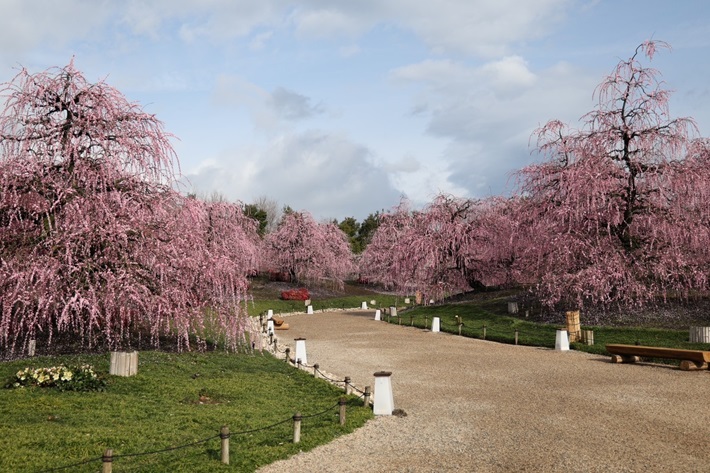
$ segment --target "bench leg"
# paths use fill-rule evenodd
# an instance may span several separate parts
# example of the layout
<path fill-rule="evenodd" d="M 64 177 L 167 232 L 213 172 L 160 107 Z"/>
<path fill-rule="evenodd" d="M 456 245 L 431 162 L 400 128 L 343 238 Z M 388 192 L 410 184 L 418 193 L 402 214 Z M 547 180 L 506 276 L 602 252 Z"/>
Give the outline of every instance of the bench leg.
<path fill-rule="evenodd" d="M 611 362 L 614 363 L 635 363 L 640 361 L 640 357 L 636 356 L 622 355 L 612 355 L 611 358 Z"/>
<path fill-rule="evenodd" d="M 689 371 L 696 370 L 705 369 L 709 368 L 707 363 L 702 363 L 696 362 L 689 360 L 682 360 L 680 364 L 680 369 L 684 371 Z"/>

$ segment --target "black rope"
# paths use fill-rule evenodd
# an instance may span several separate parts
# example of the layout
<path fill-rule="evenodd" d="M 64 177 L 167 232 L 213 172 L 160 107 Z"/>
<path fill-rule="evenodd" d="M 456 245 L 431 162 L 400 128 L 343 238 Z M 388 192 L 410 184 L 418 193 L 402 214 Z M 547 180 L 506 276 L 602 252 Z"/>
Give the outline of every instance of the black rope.
<path fill-rule="evenodd" d="M 267 430 L 285 423 L 291 421 L 292 417 L 287 419 L 283 420 L 265 427 L 258 428 L 244 431 L 236 432 L 230 432 L 230 435 L 240 435 L 258 432 L 260 431 Z"/>
<path fill-rule="evenodd" d="M 339 406 L 339 400 L 336 404 L 319 413 L 308 415 L 303 415 L 301 416 L 303 419 L 317 417 L 325 414 L 331 411 L 335 408 Z"/>
<path fill-rule="evenodd" d="M 344 381 L 331 378 L 327 376 L 322 372 L 319 370 L 316 371 L 325 379 L 335 383 L 340 383 L 344 382 Z"/>
<path fill-rule="evenodd" d="M 216 438 L 220 438 L 220 434 L 201 440 L 178 446 L 165 448 L 163 449 L 147 452 L 127 454 L 123 454 L 113 455 L 112 459 L 144 456 L 167 452 L 181 449 L 186 448 L 200 444 L 205 443 Z"/>
<path fill-rule="evenodd" d="M 347 383 L 348 387 L 349 386 L 356 391 L 362 394 L 364 394 L 364 391 L 361 390 L 356 387 L 352 384 L 351 383 Z"/>
<path fill-rule="evenodd" d="M 81 462 L 59 467 L 55 467 L 47 470 L 39 470 L 38 473 L 42 473 L 58 471 L 67 469 L 75 467 L 94 462 L 103 460 L 103 456 L 97 457 L 85 460 Z"/>

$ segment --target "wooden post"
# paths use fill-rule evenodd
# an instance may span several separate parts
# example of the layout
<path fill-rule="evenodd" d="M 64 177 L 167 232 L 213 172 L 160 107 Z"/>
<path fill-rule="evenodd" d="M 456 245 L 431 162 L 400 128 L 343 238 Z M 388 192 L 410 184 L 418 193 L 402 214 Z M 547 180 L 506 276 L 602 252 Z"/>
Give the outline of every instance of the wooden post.
<path fill-rule="evenodd" d="M 28 341 L 28 355 L 29 357 L 33 357 L 35 356 L 36 344 L 36 340 L 32 339 Z"/>
<path fill-rule="evenodd" d="M 288 346 L 285 350 L 285 358 L 287 363 L 290 363 L 290 349 Z"/>
<path fill-rule="evenodd" d="M 428 315 L 425 315 L 425 329 L 429 328 L 428 327 Z"/>
<path fill-rule="evenodd" d="M 276 353 L 276 351 L 278 346 L 278 342 L 277 338 L 273 338 L 273 348 Z"/>
<path fill-rule="evenodd" d="M 221 463 L 229 465 L 229 439 L 230 435 L 228 426 L 221 426 L 220 434 L 221 444 Z"/>
<path fill-rule="evenodd" d="M 350 386 L 351 378 L 348 376 L 347 375 L 344 379 L 344 385 L 345 393 L 346 395 L 350 394 Z"/>
<path fill-rule="evenodd" d="M 518 344 L 519 333 L 517 329 L 516 329 L 514 333 L 515 345 L 519 345 Z"/>
<path fill-rule="evenodd" d="M 398 324 L 401 325 L 401 316 L 397 316 L 398 318 Z"/>
<path fill-rule="evenodd" d="M 581 336 L 582 343 L 589 345 L 594 345 L 594 334 L 592 330 L 582 330 L 581 332 L 582 338 Z"/>
<path fill-rule="evenodd" d="M 313 365 L 314 373 L 314 377 L 318 378 L 318 373 L 319 365 L 320 364 L 316 363 Z"/>
<path fill-rule="evenodd" d="M 300 358 L 296 360 L 296 362 L 298 369 L 301 369 L 301 360 Z"/>
<path fill-rule="evenodd" d="M 368 407 L 370 403 L 371 391 L 371 387 L 366 385 L 363 398 L 365 407 Z"/>
<path fill-rule="evenodd" d="M 347 401 L 345 397 L 341 397 L 339 400 L 339 414 L 340 426 L 344 426 L 346 422 L 346 407 Z"/>
<path fill-rule="evenodd" d="M 485 324 L 483 326 L 483 338 L 485 341 L 486 337 L 486 334 L 487 328 Z"/>
<path fill-rule="evenodd" d="M 300 413 L 296 413 L 293 417 L 294 427 L 293 439 L 293 443 L 297 444 L 300 443 L 301 431 L 301 425 L 302 417 Z"/>
<path fill-rule="evenodd" d="M 413 315 L 410 314 L 410 326 L 413 326 Z"/>
<path fill-rule="evenodd" d="M 102 457 L 102 473 L 112 473 L 112 449 L 106 449 Z"/>

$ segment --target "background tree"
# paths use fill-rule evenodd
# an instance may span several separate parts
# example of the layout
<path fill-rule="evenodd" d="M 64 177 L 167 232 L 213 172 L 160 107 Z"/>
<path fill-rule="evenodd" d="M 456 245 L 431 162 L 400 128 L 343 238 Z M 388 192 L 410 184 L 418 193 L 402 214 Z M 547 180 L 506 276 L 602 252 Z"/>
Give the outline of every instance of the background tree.
<path fill-rule="evenodd" d="M 199 339 L 207 307 L 213 309 L 212 329 L 225 337 L 229 347 L 236 348 L 244 333 L 244 318 L 238 302 L 245 297 L 247 270 L 253 268 L 249 222 L 233 217 L 241 212 L 225 203 L 206 205 L 194 199 L 184 198 L 171 189 L 177 160 L 161 122 L 103 82 L 89 84 L 72 63 L 65 67 L 33 75 L 24 69 L 10 82 L 1 86 L 6 99 L 0 122 L 0 346 L 10 354 L 24 347 L 29 339 L 39 338 L 42 345 L 69 343 L 74 349 L 93 346 L 122 347 L 147 339 L 157 346 L 162 335 L 177 338 L 180 347 L 185 347 L 193 335 Z M 233 223 L 225 223 L 222 216 L 228 207 Z"/>
<path fill-rule="evenodd" d="M 338 226 L 338 227 L 348 238 L 353 253 L 357 254 L 361 252 L 360 244 L 357 238 L 360 226 L 360 223 L 353 217 L 345 217 L 339 224 L 336 219 L 333 223 Z"/>
<path fill-rule="evenodd" d="M 260 211 L 265 213 L 266 217 L 264 219 L 266 223 L 264 230 L 264 234 L 269 233 L 275 229 L 281 217 L 281 210 L 277 201 L 266 196 L 258 196 L 251 205 Z"/>
<path fill-rule="evenodd" d="M 267 235 L 264 244 L 264 263 L 269 269 L 290 275 L 291 280 L 309 284 L 321 284 L 329 282 L 342 286 L 345 280 L 352 275 L 354 268 L 351 252 L 347 237 L 334 223 L 317 223 L 310 214 L 303 212 L 292 212 L 283 214 L 281 223 L 275 231 Z"/>
<path fill-rule="evenodd" d="M 670 118 L 668 107 L 669 91 L 663 88 L 656 70 L 642 65 L 641 55 L 651 60 L 658 47 L 667 48 L 665 43 L 651 41 L 641 44 L 628 60 L 620 61 L 614 70 L 598 87 L 595 94 L 599 101 L 596 109 L 586 115 L 582 130 L 571 130 L 560 121 L 551 121 L 537 131 L 538 148 L 549 160 L 521 171 L 521 190 L 525 198 L 524 214 L 537 223 L 535 229 L 527 231 L 535 240 L 527 246 L 529 267 L 539 278 L 538 291 L 549 305 L 563 302 L 580 306 L 584 304 L 643 304 L 669 294 L 687 295 L 691 289 L 707 289 L 708 207 L 699 203 L 707 196 L 710 181 L 701 164 L 707 158 L 707 147 L 704 141 L 691 141 L 697 130 L 691 118 Z M 686 160 L 690 149 L 694 156 Z"/>
<path fill-rule="evenodd" d="M 359 227 L 357 235 L 358 247 L 360 254 L 367 246 L 371 241 L 373 236 L 379 225 L 380 213 L 378 210 L 377 212 L 369 214 L 362 222 Z"/>
<path fill-rule="evenodd" d="M 269 222 L 267 212 L 255 204 L 246 204 L 244 207 L 244 214 L 253 219 L 257 222 L 258 226 L 258 234 L 263 237 L 266 233 L 267 227 Z"/>

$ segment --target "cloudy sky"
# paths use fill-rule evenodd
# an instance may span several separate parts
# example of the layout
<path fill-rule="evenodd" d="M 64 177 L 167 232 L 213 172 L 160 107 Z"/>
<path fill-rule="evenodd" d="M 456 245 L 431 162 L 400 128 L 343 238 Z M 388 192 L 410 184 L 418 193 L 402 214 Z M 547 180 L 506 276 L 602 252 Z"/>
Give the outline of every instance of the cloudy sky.
<path fill-rule="evenodd" d="M 441 191 L 470 198 L 506 194 L 511 190 L 510 173 L 537 159 L 530 151 L 530 132 L 553 117 L 577 125 L 579 117 L 594 107 L 593 89 L 620 59 L 629 57 L 637 45 L 650 37 L 670 43 L 674 50 L 658 54 L 652 62 L 672 90 L 671 115 L 695 117 L 702 135 L 710 137 L 710 4 L 707 0 L 335 0 L 0 0 L 0 81 L 10 80 L 21 65 L 35 73 L 72 60 L 90 81 L 104 80 L 163 121 L 167 130 L 177 137 L 174 143 L 189 190 L 205 196 L 217 192 L 231 200 L 249 203 L 262 196 L 322 218 L 364 217 L 375 211 L 390 208 L 404 195 L 419 206 Z"/>

